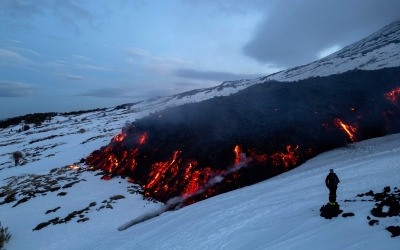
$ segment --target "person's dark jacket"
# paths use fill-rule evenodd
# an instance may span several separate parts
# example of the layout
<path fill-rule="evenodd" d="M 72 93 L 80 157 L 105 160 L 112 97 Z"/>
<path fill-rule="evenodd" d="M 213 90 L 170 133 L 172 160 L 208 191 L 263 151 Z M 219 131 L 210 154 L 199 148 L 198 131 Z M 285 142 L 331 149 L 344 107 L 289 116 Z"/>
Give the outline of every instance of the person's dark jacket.
<path fill-rule="evenodd" d="M 329 188 L 330 187 L 337 187 L 337 185 L 338 185 L 340 181 L 338 177 L 335 173 L 329 173 L 327 177 L 326 178 L 325 182 L 327 187 Z"/>

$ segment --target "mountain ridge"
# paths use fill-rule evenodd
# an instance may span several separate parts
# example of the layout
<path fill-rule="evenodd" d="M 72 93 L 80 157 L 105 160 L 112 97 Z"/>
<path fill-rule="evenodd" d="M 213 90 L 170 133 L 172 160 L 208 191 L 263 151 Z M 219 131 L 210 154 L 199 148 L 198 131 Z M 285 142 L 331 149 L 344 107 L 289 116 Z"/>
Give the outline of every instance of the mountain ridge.
<path fill-rule="evenodd" d="M 253 85 L 267 82 L 273 80 L 282 82 L 283 81 L 293 82 L 313 77 L 333 75 L 356 69 L 365 70 L 370 70 L 400 66 L 400 20 L 391 23 L 363 39 L 351 44 L 332 54 L 320 59 L 304 65 L 295 67 L 265 76 L 253 79 L 244 79 L 232 81 L 226 81 L 217 86 L 201 89 L 197 89 L 169 96 L 144 100 L 132 107 L 143 108 L 148 105 L 158 110 L 187 103 L 198 102 L 218 96 L 226 96 L 237 92 Z"/>

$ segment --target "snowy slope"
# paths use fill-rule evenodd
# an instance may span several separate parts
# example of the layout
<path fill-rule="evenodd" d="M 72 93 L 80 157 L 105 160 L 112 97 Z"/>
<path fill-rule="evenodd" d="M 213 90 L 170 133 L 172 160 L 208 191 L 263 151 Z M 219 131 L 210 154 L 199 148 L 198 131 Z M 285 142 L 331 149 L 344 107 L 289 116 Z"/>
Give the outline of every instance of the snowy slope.
<path fill-rule="evenodd" d="M 356 198 L 357 202 L 343 202 L 347 199 L 352 201 L 357 195 L 372 190 L 380 193 L 386 185 L 400 187 L 400 135 L 398 134 L 363 142 L 325 153 L 286 173 L 258 184 L 220 195 L 173 212 L 169 212 L 119 233 L 111 235 L 94 245 L 96 249 L 399 249 L 400 237 L 392 238 L 384 228 L 390 225 L 400 225 L 400 217 L 381 219 L 379 225 L 369 226 L 367 218 L 375 203 Z M 344 212 L 353 212 L 356 216 L 346 218 L 340 217 L 329 220 L 319 217 L 319 209 L 327 200 L 328 192 L 324 185 L 324 180 L 330 168 L 333 168 L 341 180 L 338 191 L 339 204 Z"/>
<path fill-rule="evenodd" d="M 68 167 L 62 168 L 63 157 L 50 157 L 45 164 L 29 163 L 20 167 L 0 171 L 1 186 L 6 184 L 11 188 L 24 185 L 25 190 L 42 179 L 40 190 L 53 180 L 57 178 L 59 187 L 72 182 L 65 177 L 75 177 L 79 181 L 71 187 L 40 195 L 14 207 L 16 202 L 0 205 L 0 220 L 3 226 L 7 226 L 12 234 L 12 238 L 6 249 L 295 249 L 319 249 L 322 245 L 324 249 L 397 249 L 400 243 L 400 237 L 392 238 L 385 228 L 390 225 L 400 225 L 399 217 L 380 219 L 380 225 L 369 226 L 367 218 L 374 202 L 363 202 L 355 195 L 372 190 L 379 192 L 387 185 L 400 187 L 400 134 L 362 142 L 322 154 L 291 171 L 258 184 L 220 195 L 172 212 L 167 212 L 153 219 L 137 225 L 123 232 L 118 232 L 117 227 L 129 220 L 149 212 L 163 209 L 163 204 L 143 199 L 141 195 L 134 191 L 140 188 L 118 178 L 107 181 L 102 180 L 92 172 L 84 172 Z M 327 220 L 319 216 L 319 208 L 326 203 L 328 192 L 324 185 L 325 176 L 330 168 L 334 168 L 342 180 L 338 192 L 338 200 L 344 212 L 353 212 L 356 216 L 347 218 L 338 217 L 331 220 Z M 70 222 L 47 226 L 40 230 L 32 231 L 38 224 L 57 218 L 65 218 L 74 211 L 78 211 L 89 208 Z M 69 155 L 81 155 L 84 151 L 81 146 L 72 146 L 65 149 Z M 3 180 L 10 175 L 8 171 L 18 174 L 25 172 L 36 172 L 36 175 L 18 175 L 13 179 Z M 52 174 L 44 169 L 49 168 L 62 167 Z M 111 199 L 119 195 L 126 197 L 121 199 Z M 65 196 L 58 195 L 61 191 L 66 192 Z M 344 202 L 347 198 L 357 202 Z M 45 213 L 59 207 L 55 212 Z M 89 219 L 78 223 L 78 219 Z"/>

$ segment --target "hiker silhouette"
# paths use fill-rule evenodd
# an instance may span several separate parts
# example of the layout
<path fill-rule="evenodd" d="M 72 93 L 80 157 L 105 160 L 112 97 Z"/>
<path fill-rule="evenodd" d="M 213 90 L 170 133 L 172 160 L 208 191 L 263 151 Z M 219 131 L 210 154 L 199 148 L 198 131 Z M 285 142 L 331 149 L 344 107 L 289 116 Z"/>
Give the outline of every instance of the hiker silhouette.
<path fill-rule="evenodd" d="M 329 190 L 329 201 L 333 206 L 336 202 L 336 193 L 338 185 L 340 182 L 339 178 L 338 177 L 334 172 L 333 169 L 330 169 L 330 171 L 325 180 L 325 183 L 327 187 Z"/>

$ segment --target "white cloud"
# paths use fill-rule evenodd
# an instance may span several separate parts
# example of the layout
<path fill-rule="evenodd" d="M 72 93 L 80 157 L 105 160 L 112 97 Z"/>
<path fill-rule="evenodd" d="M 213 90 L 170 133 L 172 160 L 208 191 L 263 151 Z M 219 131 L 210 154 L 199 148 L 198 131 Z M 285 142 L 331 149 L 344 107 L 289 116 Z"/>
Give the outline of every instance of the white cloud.
<path fill-rule="evenodd" d="M 78 75 L 77 75 L 67 74 L 69 75 L 65 75 L 65 78 L 68 80 L 79 81 L 86 80 L 86 78 L 82 76 Z"/>
<path fill-rule="evenodd" d="M 329 55 L 341 49 L 342 47 L 338 45 L 334 45 L 332 46 L 322 50 L 318 53 L 318 58 L 320 59 Z"/>
<path fill-rule="evenodd" d="M 75 64 L 75 67 L 79 69 L 85 70 L 89 70 L 104 71 L 113 71 L 113 69 L 99 66 L 95 65 L 87 64 Z"/>
<path fill-rule="evenodd" d="M 21 97 L 33 95 L 37 90 L 37 87 L 31 84 L 23 83 L 24 82 L 8 81 L 4 81 L 0 80 L 0 96 L 3 97 Z"/>
<path fill-rule="evenodd" d="M 137 48 L 127 48 L 124 50 L 128 53 L 127 54 L 134 56 L 145 57 L 152 57 L 151 53 L 145 50 L 144 50 Z"/>
<path fill-rule="evenodd" d="M 73 55 L 73 57 L 80 60 L 89 61 L 92 59 L 90 58 L 85 56 L 79 55 Z"/>
<path fill-rule="evenodd" d="M 26 64 L 31 63 L 31 61 L 20 54 L 11 50 L 0 48 L 0 63 L 7 64 Z"/>

